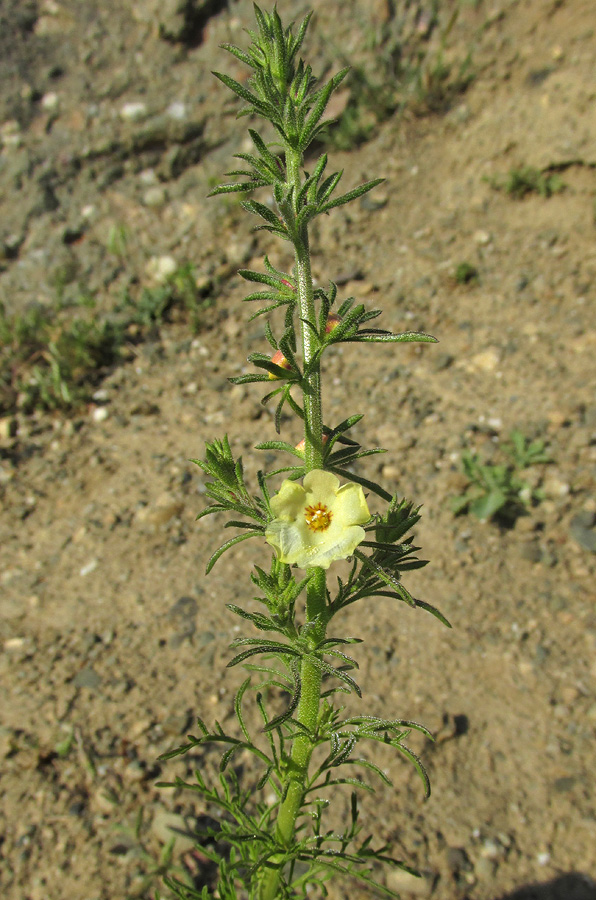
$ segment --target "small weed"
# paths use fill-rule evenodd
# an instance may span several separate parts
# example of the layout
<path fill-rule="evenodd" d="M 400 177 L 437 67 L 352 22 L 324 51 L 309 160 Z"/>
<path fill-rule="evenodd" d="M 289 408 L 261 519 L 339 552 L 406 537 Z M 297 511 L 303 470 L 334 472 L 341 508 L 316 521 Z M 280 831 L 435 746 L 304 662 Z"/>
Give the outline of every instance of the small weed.
<path fill-rule="evenodd" d="M 501 448 L 510 461 L 503 463 L 483 462 L 476 453 L 465 451 L 462 456 L 462 470 L 469 480 L 469 486 L 464 493 L 451 499 L 450 504 L 452 510 L 456 515 L 470 513 L 482 521 L 492 519 L 504 527 L 510 527 L 526 508 L 542 500 L 542 493 L 523 477 L 523 471 L 534 465 L 551 462 L 543 441 L 539 440 L 530 441 L 517 429 L 510 433 L 510 442 Z"/>
<path fill-rule="evenodd" d="M 67 302 L 60 295 L 54 307 L 35 306 L 24 313 L 9 315 L 0 303 L 0 415 L 12 413 L 17 407 L 27 414 L 35 410 L 66 410 L 79 406 L 89 400 L 93 389 L 107 372 L 121 360 L 128 325 L 134 324 L 144 329 L 157 328 L 171 319 L 176 308 L 189 319 L 193 333 L 197 333 L 201 324 L 201 314 L 211 301 L 197 286 L 192 266 L 182 266 L 162 285 L 155 288 L 144 288 L 136 301 L 127 296 L 113 318 L 99 319 L 93 315 L 96 300 L 83 290 L 73 301 Z"/>
<path fill-rule="evenodd" d="M 68 321 L 61 320 L 54 310 L 36 307 L 21 315 L 9 316 L 0 306 L 0 412 L 11 412 L 17 404 L 26 414 L 36 408 L 46 410 L 65 409 L 85 401 L 89 395 L 90 388 L 98 382 L 107 369 L 117 363 L 123 338 L 122 329 L 112 322 L 73 318 Z"/>
<path fill-rule="evenodd" d="M 479 278 L 479 273 L 477 268 L 471 264 L 465 261 L 463 261 L 456 266 L 454 275 L 456 283 L 460 285 L 467 285 L 478 282 Z"/>
<path fill-rule="evenodd" d="M 157 859 L 147 848 L 143 839 L 144 825 L 143 810 L 141 806 L 137 815 L 133 826 L 125 825 L 117 825 L 116 829 L 123 837 L 122 850 L 128 850 L 127 856 L 136 857 L 139 861 L 139 867 L 132 878 L 125 900 L 130 900 L 162 896 L 158 891 L 158 886 L 162 884 L 164 877 L 174 875 L 183 879 L 190 889 L 192 885 L 192 881 L 186 869 L 174 863 L 173 859 L 176 834 L 171 838 L 161 850 Z M 166 897 L 173 897 L 168 890 Z"/>
<path fill-rule="evenodd" d="M 124 258 L 127 251 L 129 240 L 129 230 L 124 224 L 115 224 L 110 227 L 107 242 L 107 249 L 110 254 L 120 259 Z"/>
<path fill-rule="evenodd" d="M 545 198 L 549 198 L 553 195 L 562 191 L 565 186 L 560 177 L 555 173 L 550 173 L 546 170 L 542 170 L 529 166 L 524 166 L 511 169 L 504 179 L 497 177 L 486 179 L 493 189 L 503 191 L 514 199 L 522 199 L 529 194 L 536 193 Z"/>
<path fill-rule="evenodd" d="M 403 9 L 396 8 L 390 19 L 375 32 L 363 25 L 367 55 L 359 64 L 349 59 L 351 71 L 346 84 L 350 91 L 349 102 L 331 131 L 322 133 L 322 141 L 335 149 L 348 150 L 370 139 L 382 122 L 399 110 L 411 109 L 417 116 L 445 112 L 457 96 L 465 91 L 473 79 L 471 68 L 471 51 L 459 62 L 447 62 L 447 49 L 451 33 L 460 13 L 459 3 L 449 12 L 446 5 L 434 0 L 425 12 L 413 11 L 407 3 Z"/>
<path fill-rule="evenodd" d="M 197 286 L 194 268 L 190 264 L 179 267 L 162 285 L 150 288 L 145 287 L 137 300 L 132 299 L 129 294 L 125 295 L 123 308 L 131 314 L 131 321 L 146 328 L 157 327 L 171 320 L 174 309 L 179 309 L 189 316 L 192 333 L 197 333 L 201 323 L 201 313 L 211 304 L 209 298 L 202 295 Z"/>

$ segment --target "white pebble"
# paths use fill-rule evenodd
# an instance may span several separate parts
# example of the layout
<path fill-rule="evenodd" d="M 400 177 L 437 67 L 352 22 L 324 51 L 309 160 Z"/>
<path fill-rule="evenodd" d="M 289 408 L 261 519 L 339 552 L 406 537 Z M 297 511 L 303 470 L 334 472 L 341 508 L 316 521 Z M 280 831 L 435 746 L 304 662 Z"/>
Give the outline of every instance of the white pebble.
<path fill-rule="evenodd" d="M 109 415 L 109 411 L 104 407 L 98 407 L 93 410 L 92 416 L 94 423 L 100 423 L 106 420 Z"/>
<path fill-rule="evenodd" d="M 81 568 L 79 572 L 80 576 L 84 577 L 93 572 L 97 568 L 98 564 L 98 559 L 91 559 L 86 565 Z"/>
<path fill-rule="evenodd" d="M 57 93 L 53 92 L 48 92 L 42 97 L 40 102 L 42 108 L 46 111 L 52 111 L 57 109 L 59 102 L 59 98 Z"/>
<path fill-rule="evenodd" d="M 172 118 L 176 120 L 185 120 L 187 112 L 186 106 L 183 102 L 179 101 L 175 101 L 170 104 L 167 109 L 167 115 Z"/>
<path fill-rule="evenodd" d="M 539 865 L 544 866 L 549 863 L 551 858 L 550 853 L 546 852 L 542 852 L 537 855 L 536 860 Z"/>
<path fill-rule="evenodd" d="M 138 177 L 142 184 L 149 186 L 155 185 L 158 181 L 158 179 L 154 169 L 153 168 L 149 168 L 141 171 Z"/>
<path fill-rule="evenodd" d="M 490 243 L 491 239 L 491 235 L 487 232 L 483 230 L 477 230 L 474 234 L 474 240 L 476 244 L 482 245 L 486 245 Z"/>
<path fill-rule="evenodd" d="M 130 121 L 136 121 L 144 118 L 147 114 L 147 105 L 143 102 L 140 101 L 136 102 L 131 102 L 124 104 L 120 111 L 120 115 L 122 119 Z"/>
<path fill-rule="evenodd" d="M 146 268 L 147 274 L 158 282 L 164 282 L 177 271 L 178 265 L 176 261 L 172 256 L 164 255 L 165 256 L 153 257 L 148 261 Z"/>

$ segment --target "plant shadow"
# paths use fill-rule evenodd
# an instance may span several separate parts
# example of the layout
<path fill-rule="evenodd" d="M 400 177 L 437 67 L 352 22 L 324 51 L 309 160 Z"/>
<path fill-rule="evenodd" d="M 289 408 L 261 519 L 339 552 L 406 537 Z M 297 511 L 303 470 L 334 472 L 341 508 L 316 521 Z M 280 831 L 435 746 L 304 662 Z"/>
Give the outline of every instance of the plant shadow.
<path fill-rule="evenodd" d="M 596 883 L 590 876 L 577 872 L 572 872 L 560 876 L 544 883 L 524 886 L 506 895 L 501 896 L 497 900 L 596 900 Z"/>

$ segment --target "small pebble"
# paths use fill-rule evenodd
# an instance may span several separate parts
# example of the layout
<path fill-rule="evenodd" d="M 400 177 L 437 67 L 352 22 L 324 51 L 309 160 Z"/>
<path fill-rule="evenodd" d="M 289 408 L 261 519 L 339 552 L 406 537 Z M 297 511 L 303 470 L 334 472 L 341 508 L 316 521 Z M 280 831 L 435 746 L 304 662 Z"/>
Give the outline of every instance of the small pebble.
<path fill-rule="evenodd" d="M 169 117 L 174 119 L 180 121 L 185 119 L 187 115 L 187 108 L 184 102 L 178 101 L 174 101 L 167 108 L 166 112 Z"/>
<path fill-rule="evenodd" d="M 146 206 L 151 207 L 158 207 L 163 205 L 167 199 L 166 189 L 160 185 L 156 185 L 148 188 L 143 195 L 143 201 Z"/>
<path fill-rule="evenodd" d="M 174 257 L 167 255 L 151 257 L 147 264 L 146 269 L 147 274 L 157 282 L 163 283 L 176 272 L 178 265 Z"/>
<path fill-rule="evenodd" d="M 434 882 L 434 877 L 426 873 L 418 877 L 402 870 L 394 869 L 387 874 L 386 881 L 387 887 L 396 892 L 416 897 L 426 898 L 431 896 Z"/>
<path fill-rule="evenodd" d="M 46 111 L 50 112 L 56 110 L 59 104 L 59 98 L 57 93 L 53 92 L 48 92 L 42 97 L 40 102 L 42 108 Z"/>
<path fill-rule="evenodd" d="M 92 559 L 85 565 L 81 568 L 79 573 L 81 577 L 85 577 L 93 572 L 97 568 L 98 564 L 98 559 Z"/>
<path fill-rule="evenodd" d="M 474 241 L 479 245 L 484 246 L 490 243 L 491 239 L 491 235 L 487 231 L 483 230 L 477 230 L 474 234 Z"/>
<path fill-rule="evenodd" d="M 496 865 L 494 859 L 485 857 L 481 857 L 474 866 L 474 873 L 480 881 L 491 881 L 495 875 Z"/>
<path fill-rule="evenodd" d="M 109 410 L 105 407 L 97 407 L 93 409 L 92 418 L 95 423 L 100 423 L 104 421 L 109 417 Z"/>
<path fill-rule="evenodd" d="M 143 102 L 130 102 L 123 105 L 120 111 L 121 118 L 127 121 L 137 121 L 142 119 L 148 114 L 147 105 Z"/>

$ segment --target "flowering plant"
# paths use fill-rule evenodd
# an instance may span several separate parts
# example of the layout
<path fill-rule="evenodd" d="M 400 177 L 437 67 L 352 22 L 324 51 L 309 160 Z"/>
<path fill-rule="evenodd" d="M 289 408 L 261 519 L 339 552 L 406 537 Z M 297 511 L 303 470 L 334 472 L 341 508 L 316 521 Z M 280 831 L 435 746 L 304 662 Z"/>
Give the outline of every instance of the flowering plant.
<path fill-rule="evenodd" d="M 359 841 L 357 789 L 372 789 L 362 780 L 339 772 L 341 766 L 367 768 L 389 784 L 386 774 L 373 762 L 353 754 L 359 741 L 370 740 L 389 745 L 414 764 L 428 793 L 428 779 L 422 764 L 404 742 L 413 728 L 431 737 L 423 726 L 406 720 L 347 714 L 333 702 L 338 693 L 361 692 L 350 671 L 358 666 L 344 649 L 358 638 L 328 636 L 329 623 L 348 605 L 375 596 L 389 597 L 423 609 L 449 624 L 435 608 L 414 598 L 402 583 L 402 573 L 423 566 L 409 532 L 419 519 L 419 510 L 353 469 L 358 460 L 383 450 L 365 449 L 347 433 L 363 418 L 354 414 L 333 427 L 324 422 L 321 398 L 321 362 L 328 349 L 341 342 L 373 343 L 435 342 L 429 334 L 410 332 L 395 334 L 369 325 L 381 313 L 347 298 L 334 313 L 337 285 L 314 288 L 310 264 L 309 225 L 315 218 L 359 197 L 380 183 L 379 178 L 336 196 L 342 172 L 326 175 L 327 155 L 323 153 L 307 172 L 303 167 L 305 153 L 325 126 L 324 113 L 329 99 L 347 73 L 345 69 L 319 87 L 310 67 L 297 57 L 311 16 L 307 16 L 296 31 L 284 27 L 276 10 L 268 14 L 255 5 L 257 28 L 248 51 L 227 44 L 225 48 L 253 71 L 247 85 L 219 73 L 215 75 L 245 103 L 239 114 L 262 117 L 273 125 L 279 142 L 269 145 L 254 129 L 249 129 L 255 152 L 237 154 L 245 166 L 227 174 L 238 180 L 218 186 L 212 194 L 239 193 L 244 197 L 263 188 L 272 190 L 274 206 L 251 198 L 241 200 L 244 208 L 261 219 L 259 227 L 293 244 L 295 262 L 291 273 L 280 271 L 265 256 L 264 271 L 240 270 L 242 278 L 263 288 L 249 294 L 245 300 L 265 302 L 251 317 L 268 316 L 265 332 L 273 354 L 254 353 L 248 358 L 257 371 L 230 378 L 234 384 L 267 383 L 263 404 L 276 400 L 275 427 L 280 434 L 282 409 L 287 408 L 302 420 L 305 438 L 296 447 L 278 438 L 257 444 L 256 449 L 290 454 L 290 463 L 270 472 L 258 471 L 258 493 L 247 487 L 241 458 L 235 459 L 227 437 L 207 444 L 205 459 L 195 461 L 210 479 L 205 489 L 212 502 L 198 517 L 219 513 L 231 515 L 226 525 L 239 530 L 213 553 L 207 567 L 208 573 L 223 553 L 249 538 L 265 539 L 274 551 L 268 571 L 256 566 L 251 576 L 265 610 L 253 613 L 229 603 L 230 610 L 270 637 L 248 636 L 233 641 L 237 653 L 227 665 L 243 664 L 249 673 L 234 698 L 239 734 L 227 735 L 218 723 L 212 730 L 199 718 L 199 734 L 165 757 L 169 758 L 211 743 L 224 745 L 219 784 L 209 785 L 200 770 L 193 785 L 178 779 L 173 784 L 197 791 L 219 814 L 219 821 L 206 831 L 201 850 L 217 863 L 219 875 L 214 894 L 206 885 L 201 892 L 171 877 L 165 881 L 180 900 L 305 898 L 316 886 L 326 896 L 325 881 L 341 872 L 392 896 L 398 895 L 375 879 L 374 864 L 380 862 L 407 868 L 388 854 L 386 847 L 372 848 L 372 837 Z M 323 829 L 328 789 L 338 785 L 353 786 L 351 820 L 339 834 Z M 242 788 L 230 763 L 239 750 L 251 754 L 262 770 L 251 789 Z M 247 726 L 242 703 L 253 688 L 262 729 L 254 735 Z M 348 571 L 333 590 L 327 584 L 327 570 L 337 560 L 352 559 Z M 270 710 L 269 688 L 278 688 L 290 698 L 283 707 Z M 384 512 L 370 515 L 365 489 L 385 502 Z M 287 474 L 277 493 L 270 491 L 271 480 L 281 473 Z"/>

